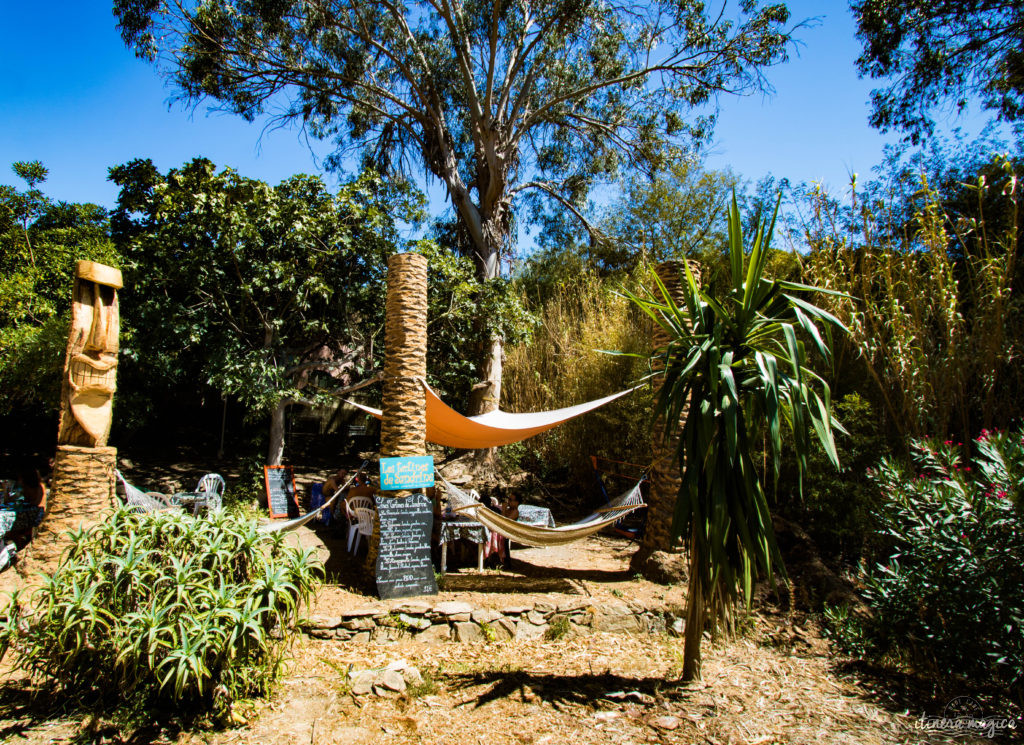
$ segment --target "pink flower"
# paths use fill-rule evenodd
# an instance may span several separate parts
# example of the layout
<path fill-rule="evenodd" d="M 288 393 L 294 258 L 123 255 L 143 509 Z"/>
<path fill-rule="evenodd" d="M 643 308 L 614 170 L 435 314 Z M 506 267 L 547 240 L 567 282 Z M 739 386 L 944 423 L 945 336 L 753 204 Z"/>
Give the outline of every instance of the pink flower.
<path fill-rule="evenodd" d="M 1000 490 L 996 492 L 996 496 L 1001 499 L 1008 499 L 1008 495 L 1006 491 L 1007 490 Z"/>
<path fill-rule="evenodd" d="M 945 440 L 943 444 L 947 446 L 949 446 L 953 444 L 952 441 L 953 440 Z"/>

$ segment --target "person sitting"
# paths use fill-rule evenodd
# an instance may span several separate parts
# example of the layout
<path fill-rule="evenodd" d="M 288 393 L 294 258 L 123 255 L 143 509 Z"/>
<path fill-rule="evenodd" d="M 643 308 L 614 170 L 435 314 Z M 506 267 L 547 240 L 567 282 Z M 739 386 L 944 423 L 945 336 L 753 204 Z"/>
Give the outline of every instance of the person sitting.
<path fill-rule="evenodd" d="M 326 479 L 322 487 L 322 491 L 325 499 L 330 499 L 348 480 L 348 473 L 346 469 L 340 468 L 333 474 Z"/>

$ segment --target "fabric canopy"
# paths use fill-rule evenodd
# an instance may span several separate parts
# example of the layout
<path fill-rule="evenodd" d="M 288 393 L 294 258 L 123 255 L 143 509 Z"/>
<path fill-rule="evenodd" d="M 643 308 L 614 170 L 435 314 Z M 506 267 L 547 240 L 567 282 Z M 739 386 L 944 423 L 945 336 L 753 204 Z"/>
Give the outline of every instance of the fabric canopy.
<path fill-rule="evenodd" d="M 517 442 L 548 430 L 568 420 L 600 407 L 635 390 L 631 388 L 600 399 L 556 410 L 532 413 L 510 413 L 496 410 L 472 417 L 465 417 L 445 404 L 425 381 L 421 381 L 426 391 L 426 441 L 439 445 L 463 449 L 484 449 Z M 352 405 L 380 419 L 382 415 L 382 410 L 349 401 Z"/>

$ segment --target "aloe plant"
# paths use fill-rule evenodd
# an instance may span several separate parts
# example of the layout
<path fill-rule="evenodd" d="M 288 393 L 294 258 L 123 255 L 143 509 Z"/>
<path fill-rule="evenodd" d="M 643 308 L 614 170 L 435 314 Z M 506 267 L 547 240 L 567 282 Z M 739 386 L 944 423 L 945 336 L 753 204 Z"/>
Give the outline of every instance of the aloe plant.
<path fill-rule="evenodd" d="M 682 303 L 678 305 L 656 276 L 659 297 L 628 296 L 667 332 L 671 342 L 651 354 L 663 362 L 664 380 L 654 413 L 671 430 L 678 428 L 682 483 L 673 520 L 673 536 L 688 536 L 690 555 L 689 600 L 683 675 L 687 680 L 700 675 L 700 639 L 708 618 L 716 630 L 719 621 L 727 620 L 741 593 L 749 605 L 754 579 L 759 571 L 769 575 L 782 568 L 762 480 L 752 454 L 763 436 L 770 445 L 774 474 L 778 476 L 784 429 L 788 429 L 803 474 L 812 435 L 820 441 L 831 461 L 838 467 L 829 385 L 808 366 L 808 345 L 829 361 L 831 329 L 845 329 L 838 319 L 799 296 L 820 289 L 764 277 L 778 206 L 768 223 L 760 222 L 749 249 L 745 250 L 741 218 L 734 193 L 728 217 L 729 288 L 718 298 L 701 289 L 686 264 Z M 680 421 L 686 403 L 692 399 L 688 417 Z"/>

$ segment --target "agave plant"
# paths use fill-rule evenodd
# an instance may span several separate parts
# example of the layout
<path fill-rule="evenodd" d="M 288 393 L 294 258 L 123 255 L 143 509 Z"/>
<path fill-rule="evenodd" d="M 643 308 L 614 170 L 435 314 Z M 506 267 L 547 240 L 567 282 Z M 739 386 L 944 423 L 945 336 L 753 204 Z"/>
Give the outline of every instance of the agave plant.
<path fill-rule="evenodd" d="M 673 536 L 688 536 L 691 564 L 683 674 L 688 679 L 699 675 L 701 636 L 707 619 L 715 629 L 742 595 L 749 605 L 753 581 L 759 571 L 771 577 L 773 569 L 782 569 L 762 480 L 751 453 L 764 437 L 770 445 L 774 474 L 778 476 L 784 429 L 789 430 L 802 475 L 813 432 L 837 468 L 829 385 L 808 366 L 807 344 L 829 361 L 831 328 L 845 329 L 839 320 L 796 294 L 822 291 L 813 287 L 764 277 L 778 205 L 769 223 L 760 222 L 748 253 L 745 249 L 741 218 L 734 194 L 728 217 L 730 286 L 721 298 L 702 291 L 686 263 L 682 302 L 678 304 L 655 276 L 660 297 L 629 297 L 669 334 L 670 343 L 652 353 L 663 362 L 664 380 L 654 414 L 671 430 L 678 428 L 682 483 L 673 520 Z M 687 402 L 691 402 L 688 417 L 680 420 Z"/>

